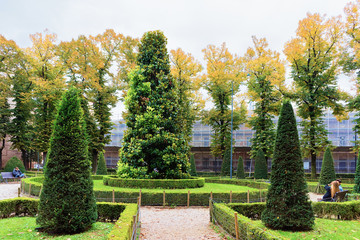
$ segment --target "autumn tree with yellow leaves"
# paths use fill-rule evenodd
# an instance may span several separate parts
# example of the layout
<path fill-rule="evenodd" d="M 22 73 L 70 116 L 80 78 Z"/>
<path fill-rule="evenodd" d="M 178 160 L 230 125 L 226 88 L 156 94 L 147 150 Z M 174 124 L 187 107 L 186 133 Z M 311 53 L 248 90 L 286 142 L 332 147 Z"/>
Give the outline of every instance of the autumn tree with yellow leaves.
<path fill-rule="evenodd" d="M 202 67 L 200 63 L 190 54 L 185 53 L 182 49 L 179 48 L 175 50 L 171 50 L 170 54 L 171 68 L 171 73 L 176 81 L 177 89 L 179 97 L 179 111 L 178 115 L 181 120 L 182 118 L 181 127 L 182 131 L 187 139 L 186 143 L 190 142 L 192 135 L 192 131 L 193 125 L 198 118 L 201 109 L 203 108 L 204 102 L 201 98 L 199 93 L 200 85 L 200 72 L 202 71 Z"/>
<path fill-rule="evenodd" d="M 231 103 L 232 87 L 234 95 L 240 91 L 240 84 L 245 80 L 243 66 L 240 61 L 240 58 L 230 53 L 224 42 L 219 48 L 211 44 L 203 50 L 207 73 L 202 80 L 202 85 L 210 96 L 214 107 L 208 111 L 203 111 L 203 115 L 202 122 L 211 126 L 214 133 L 211 142 L 211 152 L 216 158 L 220 158 L 224 161 L 225 151 L 230 151 L 231 133 L 231 111 L 230 107 Z M 235 107 L 233 114 L 233 130 L 238 129 L 240 124 L 245 121 L 246 107 L 242 104 Z"/>
<path fill-rule="evenodd" d="M 286 43 L 284 52 L 291 65 L 291 74 L 294 81 L 294 98 L 298 106 L 298 110 L 297 114 L 303 119 L 300 124 L 302 128 L 301 143 L 304 156 L 310 156 L 311 160 L 311 177 L 316 178 L 316 157 L 318 153 L 324 150 L 325 146 L 329 144 L 325 127 L 322 118 L 326 108 L 331 109 L 336 117 L 343 116 L 345 108 L 340 101 L 345 99 L 345 94 L 340 91 L 336 84 L 336 78 L 339 73 L 340 47 L 343 30 L 343 25 L 338 17 L 326 18 L 317 13 L 315 14 L 307 14 L 307 17 L 300 21 L 296 33 L 296 37 Z"/>
<path fill-rule="evenodd" d="M 256 133 L 252 139 L 251 152 L 251 157 L 254 159 L 261 148 L 267 162 L 272 156 L 275 139 L 275 127 L 272 118 L 279 113 L 279 107 L 281 102 L 282 94 L 285 90 L 284 82 L 285 78 L 285 68 L 284 63 L 280 58 L 280 54 L 277 52 L 269 49 L 267 40 L 264 38 L 257 39 L 254 35 L 252 38 L 254 46 L 249 48 L 244 56 L 245 70 L 248 76 L 247 86 L 248 90 L 247 94 L 249 98 L 255 105 L 254 112 L 248 123 Z"/>

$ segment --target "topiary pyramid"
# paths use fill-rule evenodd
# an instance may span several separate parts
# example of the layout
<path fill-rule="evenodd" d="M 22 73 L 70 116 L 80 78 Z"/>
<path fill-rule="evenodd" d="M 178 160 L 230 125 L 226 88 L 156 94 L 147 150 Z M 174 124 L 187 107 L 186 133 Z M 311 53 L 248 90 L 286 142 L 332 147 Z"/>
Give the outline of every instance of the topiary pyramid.
<path fill-rule="evenodd" d="M 107 168 L 104 156 L 104 154 L 105 153 L 101 152 L 99 154 L 98 160 L 98 164 L 97 168 L 96 175 L 107 175 Z"/>
<path fill-rule="evenodd" d="M 20 159 L 16 157 L 13 157 L 9 159 L 6 164 L 4 170 L 4 172 L 12 172 L 16 166 L 17 167 L 18 167 L 21 172 L 24 173 L 26 172 L 25 167 L 23 163 Z"/>
<path fill-rule="evenodd" d="M 330 148 L 331 147 L 327 147 L 324 154 L 320 176 L 319 183 L 322 185 L 328 184 L 335 180 L 336 180 L 336 175 L 334 166 L 334 162 Z"/>
<path fill-rule="evenodd" d="M 191 154 L 190 161 L 190 175 L 193 176 L 197 176 L 196 166 L 194 156 L 195 155 Z"/>
<path fill-rule="evenodd" d="M 83 118 L 83 112 L 80 103 L 79 94 L 78 90 L 72 88 L 63 95 L 62 100 L 59 106 L 50 142 L 50 146 L 48 158 L 44 170 L 44 178 L 43 187 L 41 192 L 37 222 L 44 231 L 52 233 L 76 233 L 84 231 L 90 228 L 97 219 L 97 208 L 93 190 L 93 182 L 91 178 L 90 161 L 88 157 L 88 146 L 85 122 Z"/>
<path fill-rule="evenodd" d="M 314 213 L 308 195 L 307 184 L 305 180 L 303 165 L 301 154 L 296 121 L 290 101 L 284 101 L 281 110 L 279 120 L 273 158 L 272 160 L 271 183 L 269 187 L 266 202 L 266 208 L 261 216 L 262 220 L 267 227 L 274 229 L 290 230 L 295 231 L 309 230 L 313 228 L 314 224 Z"/>
<path fill-rule="evenodd" d="M 241 179 L 245 179 L 245 175 L 243 163 L 243 158 L 240 156 L 239 155 L 238 163 L 237 167 L 236 178 Z"/>
<path fill-rule="evenodd" d="M 260 148 L 257 152 L 255 159 L 255 163 L 254 178 L 257 179 L 267 179 L 268 177 L 268 172 L 266 159 L 264 153 Z"/>

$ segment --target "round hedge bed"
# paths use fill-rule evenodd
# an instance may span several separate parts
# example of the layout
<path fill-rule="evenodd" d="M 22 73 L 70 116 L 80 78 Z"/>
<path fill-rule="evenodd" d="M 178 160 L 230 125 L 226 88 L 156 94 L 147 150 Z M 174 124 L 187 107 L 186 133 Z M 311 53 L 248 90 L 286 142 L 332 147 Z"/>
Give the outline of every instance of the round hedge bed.
<path fill-rule="evenodd" d="M 205 178 L 176 179 L 129 179 L 119 178 L 113 174 L 109 176 L 104 176 L 103 181 L 104 185 L 116 187 L 131 188 L 147 188 L 154 189 L 152 188 L 171 189 L 177 189 L 194 188 L 198 188 L 203 187 L 205 183 Z"/>

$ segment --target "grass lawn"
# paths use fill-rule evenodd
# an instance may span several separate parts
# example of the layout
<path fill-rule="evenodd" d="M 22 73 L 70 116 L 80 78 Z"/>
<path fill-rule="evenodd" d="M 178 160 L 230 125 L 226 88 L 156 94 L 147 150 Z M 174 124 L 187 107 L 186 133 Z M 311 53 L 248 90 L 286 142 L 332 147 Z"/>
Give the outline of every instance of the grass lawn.
<path fill-rule="evenodd" d="M 354 187 L 354 184 L 348 184 L 343 183 L 340 185 L 344 188 L 351 189 Z M 317 186 L 318 184 L 318 182 L 307 182 L 308 186 L 309 185 Z"/>
<path fill-rule="evenodd" d="M 0 239 L 12 239 L 16 240 L 23 239 L 62 239 L 66 240 L 69 239 L 73 240 L 88 239 L 107 239 L 107 236 L 110 232 L 114 224 L 110 223 L 96 222 L 91 229 L 86 232 L 79 234 L 69 235 L 55 236 L 37 232 L 35 228 L 39 226 L 36 223 L 36 218 L 32 217 L 14 217 L 12 218 L 0 219 L 0 235 Z"/>
<path fill-rule="evenodd" d="M 234 192 L 246 192 L 249 190 L 256 190 L 253 188 L 249 188 L 249 187 L 230 184 L 205 183 L 204 187 L 200 188 L 180 189 L 166 189 L 165 191 L 169 193 L 181 193 L 188 192 L 189 189 L 191 191 L 189 192 L 198 193 L 208 193 L 212 192 L 215 193 Z M 94 180 L 94 190 L 97 191 L 107 191 L 105 190 L 111 191 L 115 188 L 115 191 L 128 192 L 139 192 L 139 189 L 123 188 L 117 187 L 107 186 L 103 184 L 103 180 Z M 142 192 L 152 192 L 156 193 L 157 192 L 161 193 L 165 190 L 161 189 L 142 189 Z"/>
<path fill-rule="evenodd" d="M 315 222 L 315 226 L 314 230 L 306 232 L 300 232 L 276 231 L 284 237 L 290 239 L 295 239 L 310 240 L 314 239 L 331 240 L 360 240 L 360 221 L 347 221 L 335 220 L 316 218 Z M 253 221 L 261 228 L 266 228 L 261 221 Z"/>

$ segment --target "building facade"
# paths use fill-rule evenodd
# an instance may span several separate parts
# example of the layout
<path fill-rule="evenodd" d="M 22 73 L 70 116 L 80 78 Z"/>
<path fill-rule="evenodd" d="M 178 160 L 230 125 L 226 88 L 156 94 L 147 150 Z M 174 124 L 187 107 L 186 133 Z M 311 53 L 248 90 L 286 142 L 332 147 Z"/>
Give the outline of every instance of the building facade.
<path fill-rule="evenodd" d="M 336 173 L 351 173 L 355 172 L 356 160 L 356 154 L 351 150 L 354 146 L 354 142 L 357 138 L 353 130 L 355 117 L 355 113 L 349 113 L 349 120 L 344 120 L 340 122 L 328 111 L 323 119 L 325 125 L 328 132 L 328 138 L 334 147 L 333 154 Z M 191 144 L 192 148 L 191 150 L 194 155 L 197 169 L 199 171 L 220 172 L 222 160 L 218 159 L 211 155 L 210 145 L 213 132 L 210 126 L 201 124 L 200 122 L 195 122 L 193 129 L 193 134 Z M 234 144 L 233 166 L 236 170 L 238 157 L 242 156 L 244 163 L 245 172 L 252 172 L 254 168 L 254 162 L 250 157 L 249 153 L 251 146 L 251 140 L 255 132 L 243 123 L 237 130 L 233 132 Z M 105 156 L 108 167 L 115 168 L 119 158 L 118 153 L 126 126 L 124 122 L 120 121 L 115 121 L 111 136 L 111 143 L 106 148 Z M 304 160 L 304 168 L 306 172 L 310 172 L 310 159 L 305 157 Z M 321 171 L 322 153 L 317 158 L 317 172 Z M 275 118 L 273 123 L 277 124 L 277 118 Z M 271 166 L 271 161 L 269 161 L 269 170 Z M 299 127 L 299 134 L 301 134 L 301 128 Z M 300 123 L 300 117 L 296 120 Z"/>

